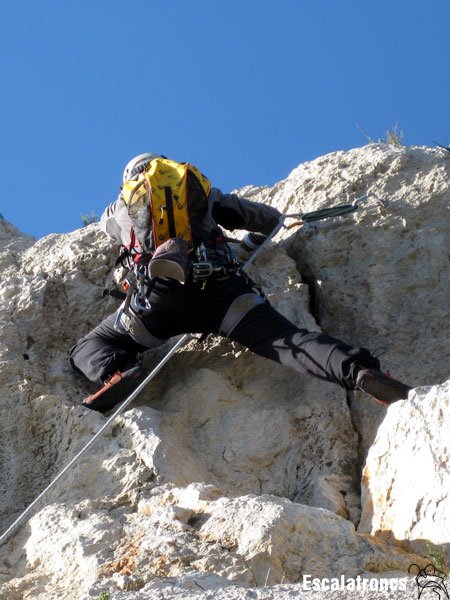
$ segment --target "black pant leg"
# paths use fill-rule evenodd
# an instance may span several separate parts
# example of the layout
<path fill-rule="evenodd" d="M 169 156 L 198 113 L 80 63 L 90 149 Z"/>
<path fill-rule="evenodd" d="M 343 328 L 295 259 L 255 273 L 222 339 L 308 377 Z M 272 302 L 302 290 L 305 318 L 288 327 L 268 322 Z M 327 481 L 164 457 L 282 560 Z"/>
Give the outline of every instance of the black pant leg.
<path fill-rule="evenodd" d="M 372 368 L 379 368 L 379 362 L 365 348 L 354 348 L 337 339 L 320 332 L 314 332 L 304 329 L 299 329 L 267 303 L 259 306 L 250 311 L 231 333 L 229 338 L 242 344 L 258 355 L 268 358 L 302 373 L 308 373 L 318 378 L 336 383 L 347 389 L 354 389 L 356 373 L 353 372 L 356 365 Z"/>
<path fill-rule="evenodd" d="M 89 333 L 77 342 L 70 351 L 70 363 L 73 368 L 93 382 L 102 385 L 105 380 L 116 371 L 122 369 L 126 366 L 136 362 L 138 353 L 146 349 L 137 343 L 123 330 L 119 331 L 113 327 L 117 312 L 105 319 Z"/>

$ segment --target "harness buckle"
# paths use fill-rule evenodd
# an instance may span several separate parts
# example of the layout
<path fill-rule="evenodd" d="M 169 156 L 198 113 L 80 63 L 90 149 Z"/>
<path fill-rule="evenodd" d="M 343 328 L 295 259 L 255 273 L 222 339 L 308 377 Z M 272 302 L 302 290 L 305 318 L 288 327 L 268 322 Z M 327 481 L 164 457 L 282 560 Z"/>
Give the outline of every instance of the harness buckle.
<path fill-rule="evenodd" d="M 210 262 L 203 261 L 199 262 L 194 262 L 192 265 L 192 274 L 194 282 L 206 279 L 212 275 L 215 270 L 213 266 Z"/>

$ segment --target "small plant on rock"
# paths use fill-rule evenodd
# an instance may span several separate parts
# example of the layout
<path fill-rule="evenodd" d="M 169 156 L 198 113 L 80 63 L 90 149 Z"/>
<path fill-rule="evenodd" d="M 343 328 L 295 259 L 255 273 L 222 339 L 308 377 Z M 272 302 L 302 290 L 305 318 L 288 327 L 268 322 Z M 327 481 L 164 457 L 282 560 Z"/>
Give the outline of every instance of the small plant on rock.
<path fill-rule="evenodd" d="M 428 541 L 426 545 L 426 556 L 432 563 L 436 570 L 444 574 L 448 574 L 449 570 L 446 559 L 446 545 L 438 545 Z"/>
<path fill-rule="evenodd" d="M 392 145 L 400 146 L 404 145 L 404 132 L 399 129 L 398 122 L 393 129 L 386 131 L 386 136 L 385 140 L 380 140 L 387 144 Z"/>
<path fill-rule="evenodd" d="M 391 145 L 401 146 L 405 145 L 404 142 L 404 132 L 399 129 L 398 123 L 391 129 L 386 131 L 385 138 L 379 138 L 378 143 L 386 144 Z M 358 130 L 362 133 L 369 143 L 376 143 L 376 140 L 371 137 L 358 125 L 357 126 Z"/>
<path fill-rule="evenodd" d="M 93 211 L 91 211 L 91 213 L 87 215 L 85 214 L 81 214 L 81 218 L 82 226 L 84 227 L 97 222 L 99 221 L 99 218 L 97 214 Z"/>

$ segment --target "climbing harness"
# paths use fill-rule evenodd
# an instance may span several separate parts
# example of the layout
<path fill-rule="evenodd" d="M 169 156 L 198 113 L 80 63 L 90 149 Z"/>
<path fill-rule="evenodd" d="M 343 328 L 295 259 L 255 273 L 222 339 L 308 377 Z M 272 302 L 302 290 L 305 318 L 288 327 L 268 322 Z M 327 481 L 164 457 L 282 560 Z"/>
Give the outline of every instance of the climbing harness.
<path fill-rule="evenodd" d="M 148 375 L 120 405 L 99 430 L 89 441 L 69 462 L 50 483 L 19 516 L 0 537 L 0 546 L 6 542 L 14 531 L 33 510 L 44 496 L 52 489 L 87 450 L 91 448 L 101 435 L 147 386 L 150 382 L 180 348 L 196 337 L 191 334 L 183 334 L 174 345 Z M 358 203 L 367 198 L 367 194 L 358 198 L 351 204 L 342 205 L 302 214 L 282 214 L 278 224 L 271 233 L 240 268 L 243 271 L 249 267 L 282 228 L 290 229 L 303 223 L 338 216 L 355 211 L 358 207 Z M 130 282 L 130 289 L 136 286 L 142 293 L 144 277 L 137 272 L 137 282 Z M 290 225 L 285 225 L 284 221 L 290 218 L 301 219 Z M 125 303 L 131 303 L 132 295 L 128 290 Z M 236 306 L 236 312 L 242 311 L 242 307 Z M 224 329 L 229 329 L 229 325 L 224 323 Z M 202 256 L 206 257 L 206 251 Z"/>

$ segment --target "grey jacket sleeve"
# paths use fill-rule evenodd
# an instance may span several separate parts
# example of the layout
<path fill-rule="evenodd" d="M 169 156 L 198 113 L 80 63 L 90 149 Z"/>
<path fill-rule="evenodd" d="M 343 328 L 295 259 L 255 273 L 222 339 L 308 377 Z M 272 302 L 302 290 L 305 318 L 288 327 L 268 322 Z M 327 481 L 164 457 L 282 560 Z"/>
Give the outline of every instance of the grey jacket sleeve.
<path fill-rule="evenodd" d="M 121 245 L 128 246 L 131 242 L 131 235 L 132 223 L 127 211 L 127 207 L 123 201 L 121 196 L 119 196 L 116 201 L 107 206 L 100 219 L 100 228 L 108 235 Z"/>
<path fill-rule="evenodd" d="M 215 221 L 220 225 L 229 230 L 240 229 L 244 229 L 248 231 L 257 232 L 268 236 L 278 224 L 282 214 L 276 209 L 259 202 L 250 201 L 235 194 L 223 194 L 218 188 L 212 188 L 209 199 L 212 204 L 212 215 Z"/>

